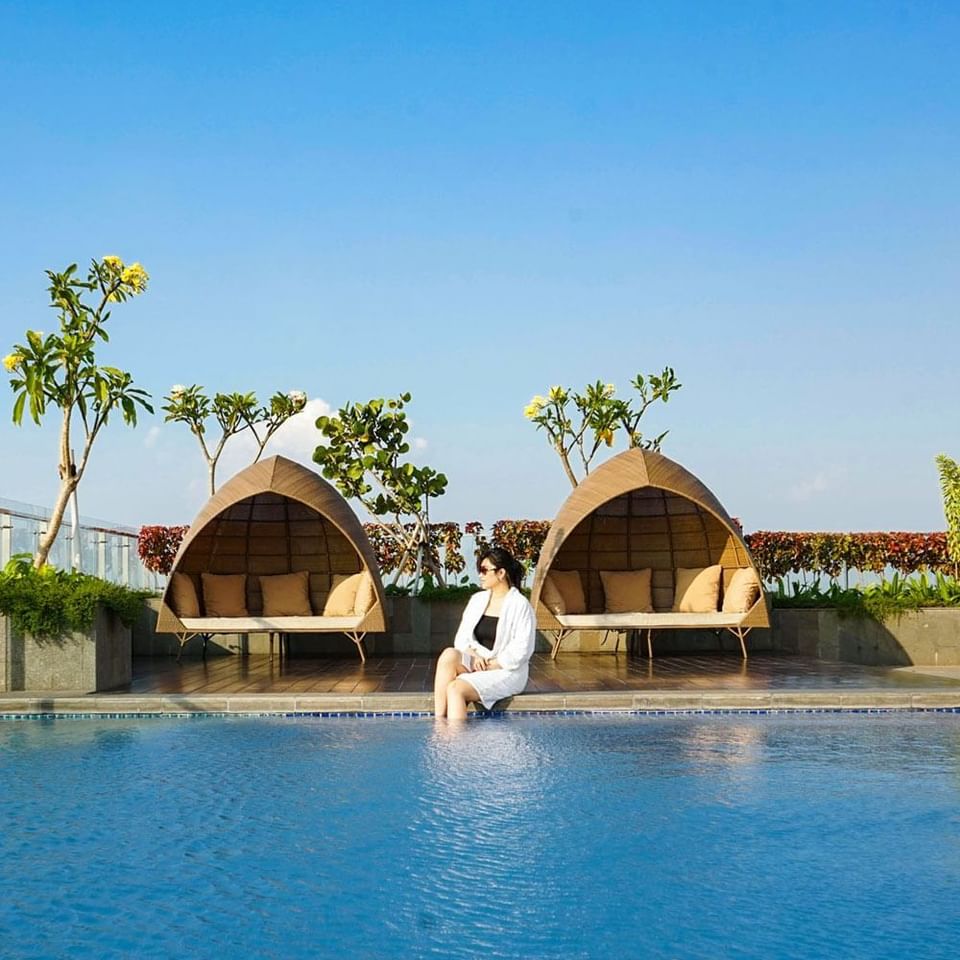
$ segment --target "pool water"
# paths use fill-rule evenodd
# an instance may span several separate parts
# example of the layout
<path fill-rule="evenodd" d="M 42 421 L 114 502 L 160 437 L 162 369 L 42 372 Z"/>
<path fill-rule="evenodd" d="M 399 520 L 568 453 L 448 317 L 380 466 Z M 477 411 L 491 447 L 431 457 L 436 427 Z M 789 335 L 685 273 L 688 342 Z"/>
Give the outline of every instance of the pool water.
<path fill-rule="evenodd" d="M 564 717 L 483 719 L 453 728 L 426 720 L 242 718 L 23 721 L 0 723 L 0 957 L 365 957 L 922 958 L 956 957 L 960 940 L 960 715 L 894 714 L 875 716 Z"/>

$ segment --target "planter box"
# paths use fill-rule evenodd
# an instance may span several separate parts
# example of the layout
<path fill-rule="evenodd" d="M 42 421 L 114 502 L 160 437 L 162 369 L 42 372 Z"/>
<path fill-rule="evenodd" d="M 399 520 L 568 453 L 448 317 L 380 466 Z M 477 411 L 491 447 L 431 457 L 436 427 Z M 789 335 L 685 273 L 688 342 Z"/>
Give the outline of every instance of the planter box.
<path fill-rule="evenodd" d="M 881 666 L 899 665 L 960 666 L 960 610 L 948 608 L 924 608 L 881 623 L 868 618 L 841 617 L 835 609 L 773 609 L 772 632 L 775 651 L 816 657 L 820 659 Z"/>
<path fill-rule="evenodd" d="M 76 632 L 57 639 L 37 638 L 14 630 L 8 618 L 0 615 L 0 691 L 68 691 L 85 693 L 109 690 L 129 685 L 132 673 L 130 628 L 124 626 L 117 615 L 103 608 L 98 608 L 93 625 L 86 632 Z"/>

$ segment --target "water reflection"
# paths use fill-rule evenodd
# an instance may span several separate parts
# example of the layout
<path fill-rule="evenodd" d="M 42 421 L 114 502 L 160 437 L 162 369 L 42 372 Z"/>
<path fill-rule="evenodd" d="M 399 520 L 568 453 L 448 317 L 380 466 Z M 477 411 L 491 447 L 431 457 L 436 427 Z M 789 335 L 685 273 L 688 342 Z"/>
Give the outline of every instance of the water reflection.
<path fill-rule="evenodd" d="M 413 855 L 405 867 L 402 898 L 392 921 L 397 932 L 407 937 L 414 930 L 420 955 L 461 956 L 464 936 L 469 933 L 468 955 L 502 956 L 505 948 L 518 937 L 529 943 L 532 934 L 540 943 L 536 956 L 555 956 L 560 937 L 542 918 L 542 899 L 560 895 L 557 874 L 546 861 L 541 837 L 550 763 L 544 746 L 528 728 L 509 719 L 453 723 L 438 721 L 424 741 L 417 773 L 419 794 L 406 829 Z"/>

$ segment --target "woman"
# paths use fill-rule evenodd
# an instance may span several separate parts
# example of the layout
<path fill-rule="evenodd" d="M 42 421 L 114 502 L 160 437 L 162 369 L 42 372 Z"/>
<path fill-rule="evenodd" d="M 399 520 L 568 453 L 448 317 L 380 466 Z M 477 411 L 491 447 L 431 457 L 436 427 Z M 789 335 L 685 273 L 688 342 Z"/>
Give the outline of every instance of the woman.
<path fill-rule="evenodd" d="M 478 564 L 481 591 L 470 598 L 455 637 L 453 647 L 445 649 L 439 657 L 435 679 L 435 713 L 438 718 L 465 719 L 469 702 L 480 702 L 488 710 L 499 700 L 523 691 L 528 679 L 528 662 L 534 650 L 536 631 L 534 610 L 519 589 L 523 573 L 522 567 L 507 551 L 497 547 L 488 547 L 481 553 Z"/>

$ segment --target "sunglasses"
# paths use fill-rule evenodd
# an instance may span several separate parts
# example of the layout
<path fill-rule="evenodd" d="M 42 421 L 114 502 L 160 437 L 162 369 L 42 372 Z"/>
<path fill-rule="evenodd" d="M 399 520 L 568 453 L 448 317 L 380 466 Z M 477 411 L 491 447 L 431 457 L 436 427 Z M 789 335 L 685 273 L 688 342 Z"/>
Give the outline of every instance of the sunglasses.
<path fill-rule="evenodd" d="M 481 565 L 479 568 L 479 574 L 484 575 L 491 573 L 495 573 L 498 568 L 494 567 L 485 566 Z"/>

